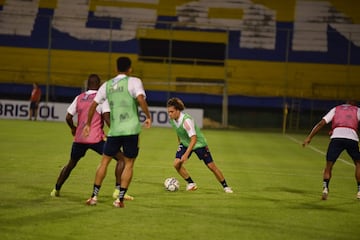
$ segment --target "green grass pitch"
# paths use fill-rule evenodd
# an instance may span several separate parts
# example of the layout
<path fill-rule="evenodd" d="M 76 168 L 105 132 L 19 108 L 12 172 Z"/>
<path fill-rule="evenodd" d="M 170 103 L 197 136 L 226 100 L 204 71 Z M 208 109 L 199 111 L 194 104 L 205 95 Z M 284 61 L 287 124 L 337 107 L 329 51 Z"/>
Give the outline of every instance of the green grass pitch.
<path fill-rule="evenodd" d="M 322 173 L 325 159 L 322 153 L 326 151 L 328 136 L 317 135 L 309 147 L 303 149 L 300 144 L 306 135 L 284 135 L 280 133 L 238 130 L 238 131 L 204 129 L 211 151 L 216 163 L 233 189 L 234 194 L 225 194 L 213 175 L 194 154 L 185 165 L 200 188 L 194 192 L 185 192 L 185 183 L 177 174 L 172 166 L 174 156 L 177 146 L 175 133 L 172 129 L 162 128 L 143 129 L 140 139 L 140 153 L 136 161 L 133 180 L 128 192 L 135 197 L 135 201 L 126 201 L 124 209 L 117 209 L 112 206 L 112 192 L 114 188 L 114 162 L 110 165 L 100 193 L 98 205 L 93 207 L 86 206 L 85 201 L 90 196 L 96 168 L 101 156 L 89 151 L 74 170 L 62 189 L 60 198 L 51 198 L 50 193 L 62 167 L 68 160 L 72 141 L 72 137 L 66 123 L 17 120 L 0 120 L 1 131 L 0 158 L 0 232 L 1 240 L 27 240 L 128 239 L 154 240 L 221 239 L 337 239 L 341 240 L 359 239 L 360 229 L 359 221 L 360 201 L 356 200 L 356 185 L 354 177 L 354 168 L 349 157 L 344 152 L 334 168 L 328 201 L 321 201 Z M 171 176 L 178 178 L 181 184 L 178 192 L 165 192 L 162 181 Z"/>

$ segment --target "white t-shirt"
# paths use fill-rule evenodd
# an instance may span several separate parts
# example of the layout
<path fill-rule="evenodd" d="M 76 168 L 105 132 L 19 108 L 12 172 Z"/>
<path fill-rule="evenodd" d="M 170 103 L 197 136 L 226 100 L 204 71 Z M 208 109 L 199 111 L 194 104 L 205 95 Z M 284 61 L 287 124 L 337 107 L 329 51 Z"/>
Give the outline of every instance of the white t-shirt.
<path fill-rule="evenodd" d="M 96 109 L 96 111 L 100 114 L 107 112 L 110 112 L 110 108 L 107 100 L 100 104 L 98 105 Z M 78 96 L 77 96 L 70 105 L 67 109 L 67 112 L 73 116 L 77 114 L 77 102 Z M 98 92 L 95 90 L 90 90 L 86 91 L 86 94 L 92 94 Z"/>
<path fill-rule="evenodd" d="M 142 82 L 139 78 L 135 77 L 130 77 L 129 75 L 128 85 L 128 89 L 129 93 L 133 98 L 137 98 L 137 96 L 142 95 L 146 98 L 145 90 L 144 90 Z M 101 103 L 107 99 L 106 88 L 106 81 L 99 89 L 97 94 L 94 99 L 95 102 L 100 103 Z M 127 76 L 124 74 L 118 74 L 114 79 L 114 81 L 120 81 Z"/>
<path fill-rule="evenodd" d="M 359 138 L 356 131 L 354 129 L 343 127 L 336 127 L 333 131 L 331 137 L 329 138 L 345 138 L 355 140 L 355 141 L 359 141 Z M 335 114 L 335 111 L 336 107 L 335 107 L 331 109 L 323 118 L 326 122 L 327 123 L 331 122 Z M 358 120 L 360 120 L 360 108 L 358 108 L 357 115 Z"/>
<path fill-rule="evenodd" d="M 182 127 L 186 130 L 189 137 L 196 135 L 195 124 L 193 120 L 188 118 L 188 119 L 185 120 Z M 178 120 L 174 120 L 174 122 L 177 128 L 179 128 L 181 123 L 182 123 L 185 113 L 181 112 L 179 117 Z"/>

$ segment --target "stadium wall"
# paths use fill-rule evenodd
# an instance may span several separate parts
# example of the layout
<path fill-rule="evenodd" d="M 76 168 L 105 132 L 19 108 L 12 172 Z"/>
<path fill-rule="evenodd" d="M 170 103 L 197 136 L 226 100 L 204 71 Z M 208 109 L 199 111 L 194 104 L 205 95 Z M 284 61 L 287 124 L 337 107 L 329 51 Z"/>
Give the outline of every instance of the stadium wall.
<path fill-rule="evenodd" d="M 115 74 L 115 59 L 121 55 L 129 56 L 134 62 L 134 74 L 142 78 L 150 96 L 155 104 L 163 104 L 167 97 L 174 93 L 181 94 L 192 104 L 200 106 L 218 107 L 222 100 L 219 88 L 204 88 L 178 87 L 168 84 L 184 79 L 195 81 L 226 81 L 229 97 L 229 107 L 261 108 L 269 105 L 281 112 L 286 99 L 299 98 L 313 102 L 304 106 L 319 106 L 331 104 L 312 104 L 322 100 L 332 103 L 349 98 L 358 98 L 360 70 L 360 13 L 355 10 L 360 8 L 360 1 L 344 0 L 305 1 L 297 0 L 286 0 L 272 1 L 268 0 L 220 1 L 151 0 L 127 1 L 92 1 L 36 0 L 32 1 L 0 0 L 0 54 L 0 90 L 4 97 L 24 99 L 28 97 L 28 90 L 32 82 L 39 82 L 45 91 L 49 91 L 51 101 L 68 101 L 83 89 L 85 80 L 90 73 L 98 73 L 102 79 L 108 79 Z M 200 64 L 199 59 L 193 58 L 177 61 L 176 56 L 161 56 L 152 61 L 143 57 L 140 44 L 143 39 L 185 42 L 212 43 L 224 44 L 226 50 L 221 64 Z M 153 45 L 161 51 L 165 47 Z M 155 85 L 152 82 L 165 83 Z"/>

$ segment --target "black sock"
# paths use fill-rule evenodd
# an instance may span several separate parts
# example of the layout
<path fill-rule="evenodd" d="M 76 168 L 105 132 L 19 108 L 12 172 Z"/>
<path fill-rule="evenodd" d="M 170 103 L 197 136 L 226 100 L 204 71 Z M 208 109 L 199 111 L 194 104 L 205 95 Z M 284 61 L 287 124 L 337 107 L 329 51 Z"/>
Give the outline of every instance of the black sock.
<path fill-rule="evenodd" d="M 121 202 L 124 201 L 124 198 L 127 191 L 127 188 L 124 188 L 120 187 L 120 190 L 119 199 Z"/>
<path fill-rule="evenodd" d="M 357 182 L 358 190 L 359 193 L 360 191 L 360 182 Z"/>
<path fill-rule="evenodd" d="M 101 186 L 102 185 L 95 185 L 94 183 L 93 189 L 93 193 L 91 197 L 93 197 L 98 196 Z"/>
<path fill-rule="evenodd" d="M 61 185 L 57 184 L 56 183 L 55 188 L 57 191 L 60 191 L 61 187 Z"/>
<path fill-rule="evenodd" d="M 223 188 L 228 187 L 228 186 L 225 179 L 224 180 L 220 182 L 223 187 Z"/>
<path fill-rule="evenodd" d="M 188 177 L 188 178 L 184 180 L 188 183 L 194 183 L 194 182 L 191 177 Z"/>
<path fill-rule="evenodd" d="M 329 190 L 329 183 L 330 179 L 323 179 L 323 188 L 328 188 Z"/>

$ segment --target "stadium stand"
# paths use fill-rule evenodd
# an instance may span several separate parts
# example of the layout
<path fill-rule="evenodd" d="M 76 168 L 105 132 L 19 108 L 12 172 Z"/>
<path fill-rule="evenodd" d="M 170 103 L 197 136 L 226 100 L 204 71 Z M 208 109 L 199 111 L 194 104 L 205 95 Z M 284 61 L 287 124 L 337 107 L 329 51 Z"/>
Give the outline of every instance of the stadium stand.
<path fill-rule="evenodd" d="M 312 1 L 225 0 L 199 1 L 181 0 L 176 1 L 156 0 L 117 1 L 55 0 L 43 1 L 1 0 L 0 5 L 0 83 L 3 96 L 11 98 L 23 98 L 34 79 L 42 85 L 50 85 L 51 99 L 66 101 L 83 88 L 84 80 L 89 73 L 96 72 L 105 80 L 114 74 L 114 61 L 120 55 L 129 56 L 134 62 L 134 73 L 143 79 L 145 85 L 156 103 L 162 103 L 168 92 L 178 92 L 186 95 L 191 103 L 217 105 L 221 102 L 222 88 L 201 86 L 203 82 L 226 83 L 230 107 L 264 106 L 264 98 L 275 108 L 282 109 L 285 98 L 337 101 L 358 96 L 360 71 L 360 14 L 355 10 L 360 4 L 354 1 L 351 6 L 340 0 Z M 191 81 L 199 83 L 198 87 L 175 86 L 177 82 Z M 214 95 L 200 98 L 192 93 Z M 304 104 L 310 108 L 311 104 Z"/>

